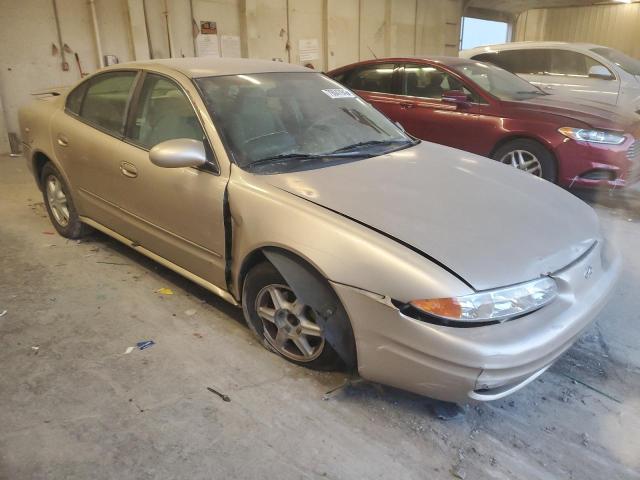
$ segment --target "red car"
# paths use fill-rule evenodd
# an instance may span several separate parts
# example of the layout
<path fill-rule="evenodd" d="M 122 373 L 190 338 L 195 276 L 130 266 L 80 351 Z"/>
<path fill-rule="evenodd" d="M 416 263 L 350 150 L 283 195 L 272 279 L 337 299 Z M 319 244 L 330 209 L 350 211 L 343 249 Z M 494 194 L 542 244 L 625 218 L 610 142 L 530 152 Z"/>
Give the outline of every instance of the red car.
<path fill-rule="evenodd" d="M 453 57 L 439 57 L 431 59 L 411 58 L 391 58 L 360 62 L 331 71 L 327 75 L 353 90 L 389 117 L 398 122 L 411 134 L 421 139 L 450 146 L 495 159 L 564 186 L 594 187 L 598 186 L 623 187 L 640 179 L 640 116 L 631 117 L 614 107 L 595 102 L 574 103 L 558 95 L 550 95 L 515 75 L 492 65 Z"/>

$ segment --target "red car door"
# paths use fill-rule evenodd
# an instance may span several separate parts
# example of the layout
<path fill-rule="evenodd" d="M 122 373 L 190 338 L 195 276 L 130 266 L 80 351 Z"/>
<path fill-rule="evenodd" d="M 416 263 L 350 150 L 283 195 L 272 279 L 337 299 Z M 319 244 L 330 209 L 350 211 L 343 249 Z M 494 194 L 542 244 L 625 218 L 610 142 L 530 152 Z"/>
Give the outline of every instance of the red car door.
<path fill-rule="evenodd" d="M 495 143 L 499 125 L 499 119 L 493 111 L 493 107 L 487 104 L 481 97 L 465 86 L 461 79 L 442 69 L 428 64 L 405 64 L 399 71 L 402 94 L 399 98 L 399 111 L 390 117 L 403 125 L 406 131 L 421 139 L 461 149 L 485 156 L 490 153 Z M 451 90 L 462 91 L 468 95 L 469 102 L 463 105 L 442 100 L 443 93 Z"/>

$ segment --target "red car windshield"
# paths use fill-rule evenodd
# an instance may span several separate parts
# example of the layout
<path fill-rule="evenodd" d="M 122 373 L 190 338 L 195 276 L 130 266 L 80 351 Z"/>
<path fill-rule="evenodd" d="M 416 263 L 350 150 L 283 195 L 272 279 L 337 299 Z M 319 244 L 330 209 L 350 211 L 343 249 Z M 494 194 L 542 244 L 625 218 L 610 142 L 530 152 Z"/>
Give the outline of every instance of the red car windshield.
<path fill-rule="evenodd" d="M 454 66 L 458 73 L 466 77 L 474 82 L 484 90 L 490 94 L 502 100 L 525 100 L 540 95 L 546 95 L 540 89 L 514 74 L 493 65 L 484 63 L 477 62 L 475 63 L 468 63 Z"/>

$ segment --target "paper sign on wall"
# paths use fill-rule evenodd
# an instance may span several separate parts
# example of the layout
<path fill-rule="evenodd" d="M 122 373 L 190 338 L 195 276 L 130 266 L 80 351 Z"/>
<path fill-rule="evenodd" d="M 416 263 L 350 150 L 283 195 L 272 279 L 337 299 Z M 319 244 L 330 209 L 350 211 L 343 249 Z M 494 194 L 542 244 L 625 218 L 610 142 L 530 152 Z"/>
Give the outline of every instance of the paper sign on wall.
<path fill-rule="evenodd" d="M 197 56 L 206 56 L 219 57 L 220 55 L 217 31 L 217 24 L 213 21 L 200 21 L 200 32 L 196 39 Z"/>
<path fill-rule="evenodd" d="M 229 35 L 221 35 L 221 48 L 223 57 L 240 58 L 241 56 L 241 45 L 239 36 Z"/>
<path fill-rule="evenodd" d="M 318 39 L 299 39 L 299 58 L 301 62 L 309 61 L 319 59 L 319 44 Z"/>

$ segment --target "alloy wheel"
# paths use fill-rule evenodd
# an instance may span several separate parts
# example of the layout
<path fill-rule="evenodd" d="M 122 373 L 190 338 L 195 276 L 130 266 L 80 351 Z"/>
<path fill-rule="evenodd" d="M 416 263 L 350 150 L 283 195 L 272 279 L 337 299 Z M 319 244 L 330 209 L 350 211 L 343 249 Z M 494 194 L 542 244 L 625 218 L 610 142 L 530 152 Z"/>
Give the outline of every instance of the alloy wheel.
<path fill-rule="evenodd" d="M 60 226 L 65 227 L 69 224 L 70 215 L 68 205 L 67 198 L 62 187 L 60 180 L 54 175 L 47 176 L 46 187 L 46 193 L 49 206 L 55 220 Z"/>
<path fill-rule="evenodd" d="M 542 177 L 542 165 L 536 156 L 530 152 L 525 150 L 514 150 L 505 154 L 500 160 L 503 163 L 517 168 L 539 177 Z"/>
<path fill-rule="evenodd" d="M 324 346 L 324 335 L 322 329 L 316 322 L 315 312 L 308 306 L 299 301 L 291 289 L 285 285 L 273 284 L 265 287 L 259 292 L 256 298 L 256 311 L 263 324 L 264 337 L 270 345 L 282 355 L 298 362 L 309 362 L 315 359 L 322 353 Z"/>

